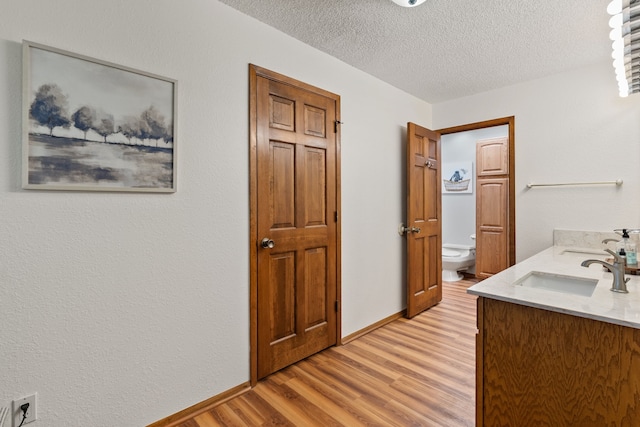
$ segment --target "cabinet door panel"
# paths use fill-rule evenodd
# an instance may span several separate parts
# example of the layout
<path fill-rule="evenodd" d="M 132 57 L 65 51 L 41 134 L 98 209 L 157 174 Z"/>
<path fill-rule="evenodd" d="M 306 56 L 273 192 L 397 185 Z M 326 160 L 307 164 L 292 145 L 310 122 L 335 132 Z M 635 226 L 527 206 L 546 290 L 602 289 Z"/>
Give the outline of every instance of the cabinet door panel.
<path fill-rule="evenodd" d="M 477 175 L 479 177 L 501 175 L 505 175 L 509 173 L 508 162 L 509 158 L 508 153 L 508 137 L 488 139 L 478 141 L 476 145 Z"/>
<path fill-rule="evenodd" d="M 478 178 L 477 184 L 476 236 L 476 277 L 484 279 L 509 267 L 508 250 L 508 178 Z"/>

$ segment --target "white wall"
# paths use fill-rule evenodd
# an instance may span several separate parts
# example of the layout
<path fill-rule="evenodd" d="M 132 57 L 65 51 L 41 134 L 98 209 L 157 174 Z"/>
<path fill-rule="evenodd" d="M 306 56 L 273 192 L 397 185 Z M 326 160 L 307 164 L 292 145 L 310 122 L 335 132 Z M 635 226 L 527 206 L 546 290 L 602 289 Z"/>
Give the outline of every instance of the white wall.
<path fill-rule="evenodd" d="M 402 258 L 403 239 L 395 232 L 403 217 L 403 147 L 405 123 L 410 120 L 431 128 L 431 106 L 212 0 L 58 0 L 52 3 L 32 0 L 4 0 L 0 17 L 0 291 L 0 406 L 34 391 L 39 393 L 37 426 L 143 426 L 249 380 L 248 137 L 248 63 L 253 63 L 337 93 L 342 96 L 342 136 L 343 336 L 404 309 Z M 177 142 L 178 192 L 173 195 L 21 191 L 20 186 L 21 103 L 21 43 L 22 38 L 177 79 L 179 83 Z"/>
<path fill-rule="evenodd" d="M 442 135 L 441 140 L 441 147 L 443 171 L 447 163 L 456 164 L 463 162 L 472 164 L 471 176 L 474 176 L 472 193 L 446 193 L 442 192 L 442 233 L 443 243 L 449 243 L 465 245 L 472 245 L 476 243 L 469 236 L 476 233 L 476 189 L 475 185 L 476 163 L 476 143 L 480 140 L 508 136 L 508 125 L 485 128 Z M 443 176 L 443 180 L 450 177 Z"/>
<path fill-rule="evenodd" d="M 497 90 L 434 105 L 433 118 L 435 129 L 513 115 L 515 119 L 516 209 L 516 260 L 522 260 L 553 244 L 553 228 L 609 231 L 616 228 L 637 228 L 640 224 L 640 170 L 638 166 L 640 159 L 640 95 L 633 95 L 627 98 L 619 98 L 612 65 L 607 62 L 589 67 Z M 527 189 L 527 183 L 608 181 L 622 178 L 625 183 L 620 187 L 610 186 L 560 187 Z"/>
<path fill-rule="evenodd" d="M 476 157 L 475 152 L 475 139 L 469 140 L 465 137 L 472 131 L 443 135 L 441 139 L 442 171 L 442 180 L 450 179 L 452 168 L 459 169 L 468 163 L 470 166 L 465 179 L 471 179 L 471 192 L 447 192 L 442 188 L 442 244 L 454 244 L 469 245 L 473 243 L 469 236 L 475 232 L 476 197 L 475 178 Z"/>

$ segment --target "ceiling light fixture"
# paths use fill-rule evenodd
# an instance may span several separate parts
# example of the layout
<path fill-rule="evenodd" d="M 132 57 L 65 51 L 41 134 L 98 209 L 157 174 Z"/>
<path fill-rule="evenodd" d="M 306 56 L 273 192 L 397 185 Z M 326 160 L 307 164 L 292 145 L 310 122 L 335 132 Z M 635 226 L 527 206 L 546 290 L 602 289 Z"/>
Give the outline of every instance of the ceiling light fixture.
<path fill-rule="evenodd" d="M 425 2 L 427 0 L 391 0 L 395 3 L 401 6 L 406 7 L 414 7 L 419 5 Z"/>
<path fill-rule="evenodd" d="M 640 92 L 640 0 L 612 0 L 606 9 L 611 16 L 609 24 L 612 29 L 610 33 L 610 37 L 613 51 L 612 55 L 614 68 L 616 73 L 620 96 L 625 97 L 633 93 Z"/>

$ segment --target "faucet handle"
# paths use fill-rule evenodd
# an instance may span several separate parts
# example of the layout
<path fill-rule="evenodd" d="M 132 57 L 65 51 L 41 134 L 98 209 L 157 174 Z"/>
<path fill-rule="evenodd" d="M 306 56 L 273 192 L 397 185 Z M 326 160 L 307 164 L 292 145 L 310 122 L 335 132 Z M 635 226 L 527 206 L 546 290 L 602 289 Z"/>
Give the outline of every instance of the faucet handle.
<path fill-rule="evenodd" d="M 614 256 L 615 262 L 618 263 L 624 263 L 626 258 L 611 250 L 607 248 L 608 249 L 604 249 L 604 251 Z"/>
<path fill-rule="evenodd" d="M 607 244 L 609 242 L 619 242 L 619 240 L 614 238 L 605 238 L 607 239 L 603 239 L 602 242 L 603 244 Z"/>

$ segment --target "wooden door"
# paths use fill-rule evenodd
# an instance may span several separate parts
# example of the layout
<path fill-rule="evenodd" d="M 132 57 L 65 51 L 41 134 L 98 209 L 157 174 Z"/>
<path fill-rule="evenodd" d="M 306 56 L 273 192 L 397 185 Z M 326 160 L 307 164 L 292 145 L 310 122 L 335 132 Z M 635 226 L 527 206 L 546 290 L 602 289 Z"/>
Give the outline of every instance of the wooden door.
<path fill-rule="evenodd" d="M 337 125 L 339 97 L 338 96 L 254 66 L 255 73 L 255 171 L 252 165 L 255 187 L 252 195 L 255 199 L 253 244 L 256 256 L 256 282 L 255 297 L 257 378 L 263 378 L 269 374 L 337 343 L 338 277 L 339 268 L 338 235 Z"/>
<path fill-rule="evenodd" d="M 486 278 L 503 270 L 510 266 L 509 251 L 509 188 L 510 179 L 509 170 L 509 139 L 506 137 L 478 140 L 476 146 L 477 179 L 476 186 L 476 277 L 482 279 Z"/>
<path fill-rule="evenodd" d="M 476 185 L 476 277 L 482 279 L 489 277 L 509 267 L 508 238 L 508 200 L 509 178 L 486 178 L 478 179 Z"/>
<path fill-rule="evenodd" d="M 407 238 L 407 317 L 412 317 L 438 303 L 442 298 L 441 248 L 442 244 L 441 219 L 441 167 L 440 134 L 412 123 L 408 123 L 407 162 Z"/>

